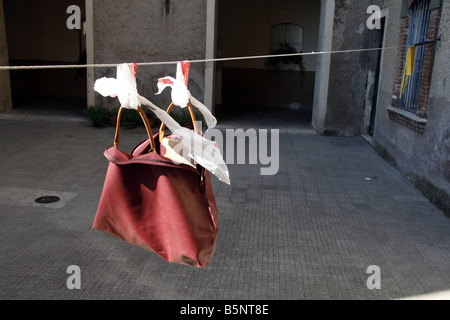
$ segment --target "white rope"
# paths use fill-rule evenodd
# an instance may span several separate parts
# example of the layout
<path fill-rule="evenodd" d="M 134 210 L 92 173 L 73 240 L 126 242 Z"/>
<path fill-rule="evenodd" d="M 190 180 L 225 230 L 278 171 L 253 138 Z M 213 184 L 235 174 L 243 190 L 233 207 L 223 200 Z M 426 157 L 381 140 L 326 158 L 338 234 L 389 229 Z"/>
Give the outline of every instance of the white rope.
<path fill-rule="evenodd" d="M 397 48 L 395 47 L 389 47 L 385 48 L 354 49 L 350 50 L 327 51 L 303 53 L 269 55 L 249 56 L 211 59 L 193 60 L 188 60 L 192 63 L 207 63 L 231 61 L 276 58 L 288 57 L 303 56 L 318 55 L 333 54 L 352 53 L 387 50 Z M 116 67 L 120 64 L 87 64 L 83 65 L 46 65 L 24 66 L 0 66 L 0 71 L 27 70 L 35 70 L 58 69 L 94 68 L 107 68 Z M 177 64 L 180 61 L 168 61 L 164 62 L 153 62 L 135 63 L 139 66 L 144 66 L 167 65 Z"/>

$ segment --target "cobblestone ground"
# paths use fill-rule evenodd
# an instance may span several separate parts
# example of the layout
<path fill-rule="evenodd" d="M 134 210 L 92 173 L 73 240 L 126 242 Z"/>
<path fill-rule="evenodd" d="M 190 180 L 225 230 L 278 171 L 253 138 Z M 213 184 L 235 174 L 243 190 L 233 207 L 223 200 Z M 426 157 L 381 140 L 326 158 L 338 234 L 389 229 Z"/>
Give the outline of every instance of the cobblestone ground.
<path fill-rule="evenodd" d="M 167 263 L 155 255 L 134 247 L 91 229 L 103 185 L 107 163 L 101 152 L 112 145 L 113 128 L 96 129 L 84 123 L 0 120 L 0 242 L 0 299 L 73 299 L 232 300 L 395 299 L 450 290 L 450 222 L 445 216 L 418 193 L 410 183 L 378 156 L 362 138 L 340 138 L 295 134 L 281 134 L 280 139 L 280 170 L 276 176 L 260 176 L 261 165 L 229 165 L 232 179 L 231 187 L 214 180 L 214 188 L 220 216 L 218 240 L 215 255 L 210 266 L 202 270 Z M 66 269 L 72 265 L 79 266 L 81 271 L 81 290 L 68 290 L 66 283 L 69 276 Z M 140 130 L 124 130 L 121 148 L 127 150 L 146 136 Z M 367 272 L 369 266 L 379 266 L 381 289 L 369 290 L 367 281 L 373 274 Z M 62 201 L 55 205 L 37 205 L 32 199 L 47 194 L 59 195 Z"/>

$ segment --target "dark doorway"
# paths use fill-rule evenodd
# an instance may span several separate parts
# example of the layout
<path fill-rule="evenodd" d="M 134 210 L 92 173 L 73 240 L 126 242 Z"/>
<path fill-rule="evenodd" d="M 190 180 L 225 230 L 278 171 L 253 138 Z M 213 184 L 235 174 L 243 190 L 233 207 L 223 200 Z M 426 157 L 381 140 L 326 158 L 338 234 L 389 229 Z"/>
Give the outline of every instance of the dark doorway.
<path fill-rule="evenodd" d="M 377 53 L 375 75 L 375 82 L 372 97 L 372 105 L 370 115 L 370 121 L 369 128 L 368 132 L 370 136 L 374 135 L 376 116 L 378 102 L 380 79 L 381 69 L 382 55 L 383 51 L 379 50 Z M 381 21 L 381 29 L 377 30 L 374 38 L 375 40 L 375 44 L 382 50 L 384 42 L 385 24 L 386 21 L 384 17 Z"/>
<path fill-rule="evenodd" d="M 253 118 L 260 125 L 269 126 L 272 122 L 280 124 L 284 122 L 292 126 L 311 126 L 316 67 L 316 56 L 310 56 L 290 61 L 283 59 L 254 59 L 222 62 L 217 65 L 216 113 L 221 123 L 229 123 L 243 120 L 249 124 Z M 217 26 L 217 58 L 256 56 L 274 54 L 301 52 L 317 51 L 321 8 L 320 1 L 312 0 L 299 1 L 293 0 L 250 0 L 246 1 L 230 0 L 219 0 Z"/>
<path fill-rule="evenodd" d="M 86 64 L 85 36 L 83 28 L 70 30 L 66 23 L 70 16 L 67 12 L 68 6 L 75 5 L 81 9 L 81 23 L 85 18 L 85 0 L 61 0 L 57 1 L 49 0 L 32 1 L 16 0 L 3 1 L 4 7 L 9 60 L 10 66 Z M 13 109 L 29 109 L 35 112 L 45 112 L 63 114 L 81 114 L 87 103 L 87 71 L 83 68 L 78 69 L 24 70 L 10 72 Z"/>

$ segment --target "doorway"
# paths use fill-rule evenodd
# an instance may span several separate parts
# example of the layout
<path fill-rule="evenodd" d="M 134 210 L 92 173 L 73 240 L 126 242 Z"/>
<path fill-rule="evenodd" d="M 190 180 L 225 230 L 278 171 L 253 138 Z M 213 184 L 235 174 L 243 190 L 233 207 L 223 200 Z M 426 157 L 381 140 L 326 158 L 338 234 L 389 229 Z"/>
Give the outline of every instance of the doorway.
<path fill-rule="evenodd" d="M 376 117 L 379 93 L 382 57 L 383 51 L 379 50 L 374 52 L 369 55 L 368 78 L 366 89 L 366 100 L 364 122 L 366 127 L 363 131 L 373 137 L 376 123 Z M 372 30 L 370 40 L 371 42 L 369 48 L 377 48 L 382 49 L 384 44 L 385 27 L 386 23 L 386 19 L 384 16 L 381 20 L 381 28 Z"/>
<path fill-rule="evenodd" d="M 66 22 L 69 17 L 66 9 L 71 5 L 77 5 L 81 10 L 81 20 L 85 20 L 85 0 L 62 0 L 58 1 L 46 0 L 35 1 L 15 0 L 3 0 L 9 61 L 10 66 L 51 65 L 80 64 L 86 64 L 85 36 L 82 28 L 71 30 L 67 28 Z M 13 109 L 26 110 L 30 112 L 39 114 L 72 115 L 81 115 L 87 103 L 87 76 L 85 68 L 78 69 L 24 70 L 10 72 L 11 90 Z"/>
<path fill-rule="evenodd" d="M 294 126 L 311 126 L 314 98 L 317 57 L 312 55 L 290 59 L 258 59 L 231 61 L 217 63 L 216 70 L 215 112 L 221 123 L 229 123 L 240 121 L 254 123 L 258 126 L 271 127 L 271 124 Z M 218 0 L 216 58 L 257 56 L 261 55 L 317 51 L 321 13 L 321 1 L 311 0 L 298 1 L 294 0 L 250 0 L 246 1 L 228 0 Z"/>

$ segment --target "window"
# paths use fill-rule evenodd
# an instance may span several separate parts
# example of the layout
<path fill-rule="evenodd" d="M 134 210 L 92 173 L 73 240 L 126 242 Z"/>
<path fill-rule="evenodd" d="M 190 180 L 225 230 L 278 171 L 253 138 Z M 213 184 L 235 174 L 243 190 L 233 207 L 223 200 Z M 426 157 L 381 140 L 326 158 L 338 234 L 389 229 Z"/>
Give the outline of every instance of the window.
<path fill-rule="evenodd" d="M 409 31 L 407 42 L 407 51 L 405 59 L 405 67 L 402 79 L 402 84 L 400 90 L 400 100 L 399 107 L 407 110 L 413 113 L 417 113 L 419 109 L 419 101 L 420 97 L 424 62 L 428 34 L 430 13 L 430 0 L 421 0 L 415 2 L 411 7 Z"/>
<path fill-rule="evenodd" d="M 388 108 L 388 112 L 390 119 L 411 129 L 422 134 L 424 133 L 427 123 L 427 112 L 434 60 L 435 46 L 438 41 L 438 32 L 442 10 L 440 1 L 430 0 L 416 0 L 412 2 L 409 0 L 403 0 L 404 11 L 402 14 L 399 43 L 401 48 L 399 51 L 399 66 L 394 83 L 392 106 Z"/>
<path fill-rule="evenodd" d="M 283 53 L 284 50 L 288 51 L 291 50 L 290 54 L 291 53 L 298 53 L 302 52 L 303 48 L 303 28 L 299 25 L 288 23 L 283 23 L 272 26 L 271 31 L 271 39 L 270 50 L 272 54 L 277 53 Z"/>

